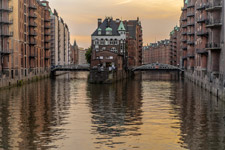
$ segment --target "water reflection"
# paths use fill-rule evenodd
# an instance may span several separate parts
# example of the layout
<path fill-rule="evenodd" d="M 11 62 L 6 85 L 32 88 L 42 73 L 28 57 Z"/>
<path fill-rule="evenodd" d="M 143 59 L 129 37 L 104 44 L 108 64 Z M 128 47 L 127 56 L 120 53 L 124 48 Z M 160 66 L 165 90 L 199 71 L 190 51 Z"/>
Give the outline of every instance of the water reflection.
<path fill-rule="evenodd" d="M 225 116 L 224 112 L 225 108 L 225 103 L 190 82 L 178 80 L 176 76 L 169 74 L 162 74 L 157 77 L 153 73 L 145 73 L 137 75 L 135 79 L 129 80 L 111 85 L 91 85 L 86 83 L 87 73 L 74 73 L 61 76 L 54 80 L 47 79 L 29 84 L 16 88 L 0 91 L 0 149 L 7 150 L 33 150 L 40 149 L 49 150 L 53 149 L 68 150 L 84 150 L 106 149 L 117 150 L 122 149 L 127 150 L 138 149 L 142 150 L 151 149 L 163 150 L 168 149 L 174 150 L 178 149 L 201 150 L 219 150 L 225 149 Z"/>
<path fill-rule="evenodd" d="M 140 127 L 143 123 L 142 122 L 142 109 L 141 111 L 142 103 L 142 97 L 141 92 L 142 94 L 141 82 L 135 81 L 126 81 L 111 85 L 89 85 L 87 91 L 89 91 L 91 113 L 93 114 L 92 119 L 92 134 L 96 134 L 96 141 L 95 143 L 97 148 L 101 149 L 114 148 L 118 145 L 123 145 L 127 143 L 121 137 L 126 137 L 132 138 L 132 136 L 140 136 L 141 132 L 139 131 Z M 133 147 L 140 148 L 134 144 Z"/>
<path fill-rule="evenodd" d="M 224 102 L 211 95 L 211 94 L 195 85 L 187 82 L 183 84 L 177 83 L 174 87 L 174 103 L 180 107 L 178 114 L 181 121 L 181 125 L 180 127 L 181 133 L 181 137 L 180 139 L 182 147 L 193 150 L 219 150 L 225 149 L 225 140 L 224 142 L 225 137 L 224 130 L 225 132 L 224 123 Z"/>

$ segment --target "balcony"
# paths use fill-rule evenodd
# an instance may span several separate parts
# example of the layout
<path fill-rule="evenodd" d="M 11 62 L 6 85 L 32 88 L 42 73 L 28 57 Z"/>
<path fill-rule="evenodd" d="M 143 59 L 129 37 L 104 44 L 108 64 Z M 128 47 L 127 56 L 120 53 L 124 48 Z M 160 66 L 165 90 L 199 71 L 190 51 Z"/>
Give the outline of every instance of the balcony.
<path fill-rule="evenodd" d="M 206 6 L 206 11 L 213 11 L 222 10 L 222 6 L 223 2 L 222 1 L 218 3 L 214 2 L 215 3 L 208 3 L 207 8 Z"/>
<path fill-rule="evenodd" d="M 197 7 L 196 9 L 200 11 L 203 10 L 205 10 L 206 6 L 207 5 L 203 4 L 198 6 Z"/>
<path fill-rule="evenodd" d="M 187 21 L 187 20 L 186 16 L 185 18 L 182 18 L 181 21 Z"/>
<path fill-rule="evenodd" d="M 52 57 L 49 56 L 45 56 L 45 60 L 48 60 Z"/>
<path fill-rule="evenodd" d="M 187 25 L 183 25 L 180 27 L 184 28 L 187 28 Z"/>
<path fill-rule="evenodd" d="M 4 55 L 8 55 L 12 53 L 12 50 L 11 50 L 7 48 L 2 50 L 0 48 L 0 54 Z"/>
<path fill-rule="evenodd" d="M 188 14 L 187 12 L 187 17 L 194 17 L 195 15 L 195 13 L 193 12 L 189 12 Z"/>
<path fill-rule="evenodd" d="M 183 44 L 184 43 L 187 43 L 187 40 L 186 39 L 182 39 Z"/>
<path fill-rule="evenodd" d="M 189 22 L 188 21 L 187 26 L 195 26 L 195 23 L 193 22 Z"/>
<path fill-rule="evenodd" d="M 194 53 L 190 53 L 186 56 L 190 58 L 194 58 L 195 56 L 195 54 Z"/>
<path fill-rule="evenodd" d="M 3 11 L 6 12 L 13 12 L 13 7 L 6 7 L 0 6 L 0 11 L 3 12 Z"/>
<path fill-rule="evenodd" d="M 209 50 L 221 50 L 221 45 L 222 44 L 213 42 L 211 43 L 206 44 L 206 49 Z"/>
<path fill-rule="evenodd" d="M 13 36 L 13 32 L 3 31 L 1 33 L 0 31 L 0 36 L 3 37 L 12 37 Z"/>
<path fill-rule="evenodd" d="M 203 17 L 197 19 L 197 23 L 205 23 L 207 19 Z"/>
<path fill-rule="evenodd" d="M 182 6 L 181 11 L 186 11 L 187 9 L 187 7 L 183 7 Z"/>
<path fill-rule="evenodd" d="M 37 27 L 37 23 L 35 22 L 30 22 L 29 25 L 31 27 Z"/>
<path fill-rule="evenodd" d="M 195 45 L 194 41 L 190 40 L 188 40 L 187 43 L 189 45 Z"/>
<path fill-rule="evenodd" d="M 29 32 L 29 36 L 37 36 L 37 32 L 35 31 L 31 31 L 33 32 Z"/>
<path fill-rule="evenodd" d="M 208 32 L 206 31 L 197 31 L 197 36 L 203 36 L 207 37 L 208 36 Z"/>
<path fill-rule="evenodd" d="M 13 24 L 13 20 L 6 19 L 0 18 L 0 24 Z"/>
<path fill-rule="evenodd" d="M 187 35 L 187 32 L 182 32 L 182 35 Z"/>
<path fill-rule="evenodd" d="M 46 29 L 51 29 L 51 26 L 49 25 L 43 27 Z"/>
<path fill-rule="evenodd" d="M 30 6 L 29 4 L 29 9 L 35 9 L 36 11 L 37 8 L 38 7 L 32 4 Z"/>
<path fill-rule="evenodd" d="M 221 27 L 222 25 L 222 19 L 217 19 L 219 20 L 214 19 L 216 20 L 207 20 L 206 23 L 206 27 L 209 28 Z"/>
<path fill-rule="evenodd" d="M 43 21 L 47 22 L 51 22 L 51 19 L 46 19 Z"/>
<path fill-rule="evenodd" d="M 195 6 L 195 4 L 193 3 L 188 3 L 187 6 L 187 8 L 194 8 Z"/>
<path fill-rule="evenodd" d="M 28 43 L 31 45 L 36 45 L 37 44 L 36 40 L 33 40 Z"/>
<path fill-rule="evenodd" d="M 37 15 L 35 14 L 29 14 L 29 18 L 32 18 L 36 19 L 37 17 Z"/>
<path fill-rule="evenodd" d="M 45 32 L 44 35 L 47 36 L 51 36 L 51 32 Z"/>
<path fill-rule="evenodd" d="M 191 36 L 195 35 L 195 32 L 191 31 L 192 32 L 187 32 L 187 35 Z"/>
<path fill-rule="evenodd" d="M 28 56 L 32 59 L 34 59 L 38 56 L 36 54 L 32 53 Z"/>
<path fill-rule="evenodd" d="M 208 54 L 208 51 L 205 49 L 196 49 L 197 54 Z"/>
<path fill-rule="evenodd" d="M 182 50 L 187 50 L 187 46 L 182 46 Z"/>

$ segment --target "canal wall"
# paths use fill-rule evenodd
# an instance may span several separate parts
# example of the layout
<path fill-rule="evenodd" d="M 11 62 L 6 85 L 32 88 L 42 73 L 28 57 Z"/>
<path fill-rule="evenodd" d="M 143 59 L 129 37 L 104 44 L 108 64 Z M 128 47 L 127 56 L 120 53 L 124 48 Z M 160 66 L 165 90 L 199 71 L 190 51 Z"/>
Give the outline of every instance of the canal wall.
<path fill-rule="evenodd" d="M 186 78 L 195 84 L 199 86 L 208 91 L 214 95 L 220 98 L 225 100 L 225 81 L 222 81 L 220 80 L 216 77 L 212 75 L 207 75 L 206 73 L 202 72 L 201 73 L 193 72 L 194 73 L 186 71 L 185 74 L 185 78 Z"/>
<path fill-rule="evenodd" d="M 88 82 L 94 84 L 110 84 L 127 78 L 132 76 L 133 74 L 133 72 L 129 71 L 119 70 L 121 71 L 110 71 L 106 70 L 102 71 L 95 70 L 91 70 L 88 78 Z"/>
<path fill-rule="evenodd" d="M 50 72 L 48 71 L 44 71 L 44 72 L 37 74 L 30 74 L 26 76 L 22 76 L 14 77 L 15 78 L 8 77 L 5 75 L 1 75 L 0 80 L 0 89 L 7 88 L 14 86 L 19 86 L 24 84 L 27 83 L 40 80 L 44 78 L 49 78 L 50 76 Z"/>

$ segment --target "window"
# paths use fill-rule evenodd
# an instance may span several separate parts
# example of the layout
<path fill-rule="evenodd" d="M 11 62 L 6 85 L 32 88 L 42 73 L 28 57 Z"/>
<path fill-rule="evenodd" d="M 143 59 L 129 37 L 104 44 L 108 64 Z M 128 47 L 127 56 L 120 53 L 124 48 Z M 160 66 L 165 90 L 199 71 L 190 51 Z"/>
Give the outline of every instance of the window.
<path fill-rule="evenodd" d="M 114 47 L 112 47 L 111 50 L 113 52 L 117 52 L 116 48 Z"/>
<path fill-rule="evenodd" d="M 105 43 L 106 42 L 102 39 L 101 38 L 100 45 L 104 45 Z"/>
<path fill-rule="evenodd" d="M 113 39 L 110 39 L 110 45 L 113 45 L 114 43 Z"/>
<path fill-rule="evenodd" d="M 103 56 L 98 57 L 101 59 L 103 59 Z"/>

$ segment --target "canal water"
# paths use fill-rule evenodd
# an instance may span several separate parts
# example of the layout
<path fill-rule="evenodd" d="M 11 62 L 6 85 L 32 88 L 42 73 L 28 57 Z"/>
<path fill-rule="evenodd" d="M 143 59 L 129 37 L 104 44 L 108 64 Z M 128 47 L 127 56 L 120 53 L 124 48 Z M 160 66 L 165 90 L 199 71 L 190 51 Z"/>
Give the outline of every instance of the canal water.
<path fill-rule="evenodd" d="M 73 73 L 58 77 L 54 80 L 46 79 L 39 82 L 35 82 L 21 87 L 0 91 L 0 149 L 7 150 L 221 150 L 225 149 L 225 103 L 193 84 L 186 81 L 178 80 L 169 74 L 160 74 L 144 73 L 137 75 L 135 79 L 125 81 L 111 85 L 91 85 L 87 83 L 87 73 L 81 72 L 79 73 Z"/>

